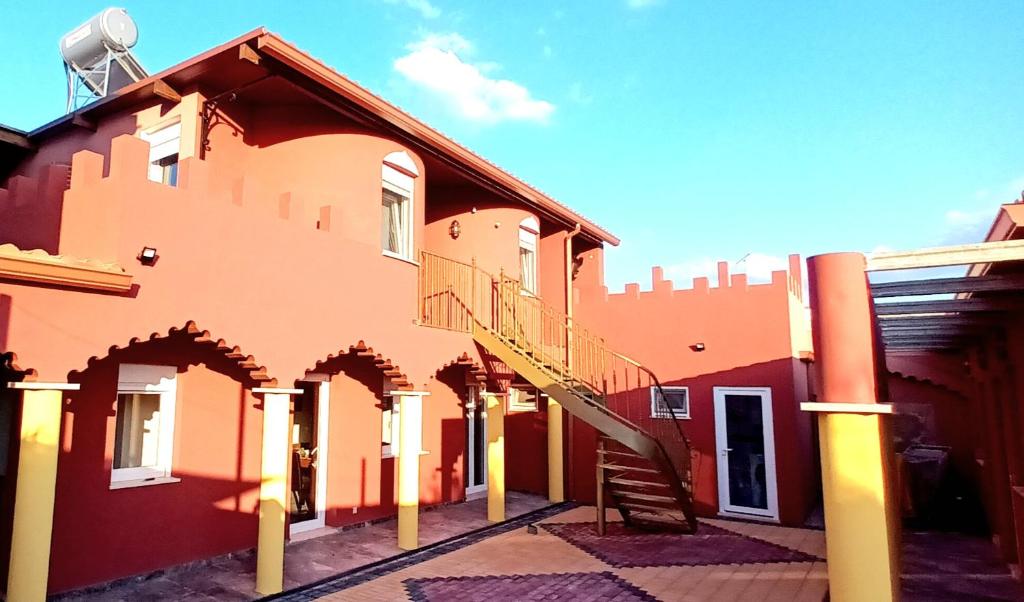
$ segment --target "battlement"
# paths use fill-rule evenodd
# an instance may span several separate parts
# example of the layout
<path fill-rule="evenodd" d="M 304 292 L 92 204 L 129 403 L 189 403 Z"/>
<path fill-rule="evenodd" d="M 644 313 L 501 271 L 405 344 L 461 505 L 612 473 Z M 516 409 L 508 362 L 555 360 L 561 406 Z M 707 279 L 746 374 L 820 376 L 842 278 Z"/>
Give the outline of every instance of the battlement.
<path fill-rule="evenodd" d="M 799 255 L 788 255 L 789 270 L 777 270 L 772 272 L 770 282 L 749 284 L 747 274 L 742 273 L 730 274 L 728 262 L 721 261 L 717 263 L 718 286 L 711 287 L 709 277 L 695 277 L 690 288 L 676 288 L 671 280 L 665 278 L 663 267 L 655 266 L 651 268 L 651 290 L 642 291 L 640 283 L 626 283 L 623 292 L 610 293 L 606 286 L 604 290 L 606 300 L 652 298 L 663 299 L 686 296 L 706 295 L 718 291 L 728 291 L 732 290 L 747 291 L 752 289 L 761 290 L 767 287 L 775 289 L 783 288 L 801 304 L 804 299 L 802 259 Z"/>

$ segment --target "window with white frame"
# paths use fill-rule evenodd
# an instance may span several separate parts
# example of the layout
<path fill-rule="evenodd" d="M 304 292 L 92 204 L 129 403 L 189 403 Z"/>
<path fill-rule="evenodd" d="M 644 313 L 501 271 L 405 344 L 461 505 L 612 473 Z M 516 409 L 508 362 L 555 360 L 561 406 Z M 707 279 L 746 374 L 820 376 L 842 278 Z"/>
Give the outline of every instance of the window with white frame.
<path fill-rule="evenodd" d="M 508 402 L 508 412 L 530 412 L 537 411 L 539 406 L 539 401 L 542 395 L 538 389 L 531 387 L 526 388 L 514 386 L 509 389 Z"/>
<path fill-rule="evenodd" d="M 534 294 L 538 294 L 538 254 L 539 222 L 535 217 L 525 218 L 520 224 L 519 233 L 519 253 L 521 272 L 521 285 L 524 291 Z"/>
<path fill-rule="evenodd" d="M 143 132 L 140 137 L 150 143 L 148 174 L 148 180 L 176 187 L 178 178 L 178 168 L 181 134 L 181 122 L 150 132 Z"/>
<path fill-rule="evenodd" d="M 173 452 L 176 396 L 176 368 L 172 366 L 121 364 L 119 368 L 117 393 L 114 449 L 111 482 L 146 481 L 171 476 Z"/>
<path fill-rule="evenodd" d="M 412 259 L 413 249 L 413 231 L 414 221 L 413 202 L 414 182 L 419 173 L 415 164 L 407 153 L 397 152 L 386 156 L 382 167 L 382 208 L 381 231 L 382 249 L 385 254 L 405 259 Z"/>
<path fill-rule="evenodd" d="M 661 387 L 662 395 L 658 387 L 652 386 L 650 390 L 651 402 L 651 418 L 671 418 L 690 419 L 690 413 L 688 387 L 677 387 L 669 386 Z"/>
<path fill-rule="evenodd" d="M 382 399 L 381 446 L 381 457 L 397 457 L 399 452 L 400 432 L 400 404 L 397 397 L 392 395 L 393 388 L 386 379 L 384 386 L 384 391 Z"/>

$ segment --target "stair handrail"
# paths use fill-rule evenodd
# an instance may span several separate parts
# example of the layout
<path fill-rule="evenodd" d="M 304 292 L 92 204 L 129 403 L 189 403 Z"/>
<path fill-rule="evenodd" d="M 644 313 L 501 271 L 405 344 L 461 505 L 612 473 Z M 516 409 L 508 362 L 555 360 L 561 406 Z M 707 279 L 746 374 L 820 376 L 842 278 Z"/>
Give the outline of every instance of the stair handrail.
<path fill-rule="evenodd" d="M 554 334 L 554 339 L 566 338 L 565 347 L 557 347 L 564 353 L 569 347 L 586 349 L 589 353 L 574 354 L 571 364 L 567 353 L 556 356 L 547 349 L 552 345 L 532 345 L 528 349 L 537 365 L 570 383 L 582 385 L 597 393 L 608 395 L 604 355 L 617 358 L 647 375 L 662 398 L 666 399 L 662 384 L 653 371 L 638 361 L 608 347 L 604 339 L 563 312 L 549 305 L 531 293 L 524 291 L 520 281 L 507 276 L 502 269 L 496 277 L 478 266 L 475 260 L 467 263 L 422 250 L 421 255 L 421 303 L 425 305 L 427 292 L 424 286 L 429 266 L 440 263 L 450 280 L 469 279 L 469 291 L 462 291 L 448 300 L 450 312 L 454 307 L 457 314 L 451 323 L 431 325 L 470 333 L 475 323 L 508 340 L 509 328 L 506 317 L 516 318 L 520 304 L 534 305 L 533 311 L 525 312 L 531 319 L 535 312 L 562 326 L 565 332 L 556 333 L 544 332 L 541 324 L 541 337 Z M 669 416 L 685 448 L 688 473 L 692 447 L 675 413 L 670 411 Z M 638 431 L 647 432 L 643 428 L 621 415 L 597 404 L 605 414 L 612 416 Z M 491 287 L 488 311 L 483 311 L 485 286 Z M 420 318 L 425 319 L 425 307 L 421 305 Z M 458 274 L 459 269 L 469 274 Z M 466 295 L 471 300 L 465 304 Z M 553 369 L 557 360 L 558 370 Z M 592 362 L 600 365 L 587 366 Z M 552 361 L 545 366 L 545 360 Z"/>
<path fill-rule="evenodd" d="M 667 401 L 664 390 L 660 381 L 654 372 L 646 366 L 636 360 L 614 350 L 608 349 L 608 353 L 632 365 L 639 370 L 647 374 L 662 399 Z M 675 413 L 669 408 L 669 415 L 684 446 L 686 455 L 686 468 L 688 478 L 692 472 L 691 463 L 692 446 L 690 441 L 683 430 Z M 687 396 L 687 404 L 690 400 Z M 660 441 L 657 442 L 661 445 Z"/>

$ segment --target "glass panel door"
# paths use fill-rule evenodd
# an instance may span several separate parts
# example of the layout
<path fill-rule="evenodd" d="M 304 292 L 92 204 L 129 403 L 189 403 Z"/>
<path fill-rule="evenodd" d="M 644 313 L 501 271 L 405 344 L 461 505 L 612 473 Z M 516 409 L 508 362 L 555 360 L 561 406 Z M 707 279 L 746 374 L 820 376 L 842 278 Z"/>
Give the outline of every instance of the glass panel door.
<path fill-rule="evenodd" d="M 316 478 L 319 431 L 317 388 L 316 383 L 300 383 L 304 393 L 296 396 L 294 403 L 294 415 L 292 431 L 290 518 L 292 524 L 315 519 L 317 515 L 316 500 Z"/>
<path fill-rule="evenodd" d="M 476 387 L 469 387 L 466 406 L 467 443 L 466 484 L 467 496 L 487 491 L 487 469 L 486 462 L 487 458 L 486 439 L 486 412 Z"/>
<path fill-rule="evenodd" d="M 721 512 L 755 515 L 777 519 L 777 495 L 774 454 L 771 395 L 770 389 L 762 388 L 716 387 L 714 391 L 716 430 L 719 506 Z"/>
<path fill-rule="evenodd" d="M 764 456 L 765 447 L 760 395 L 726 394 L 725 398 L 726 430 L 728 469 L 729 499 L 732 505 L 768 510 Z"/>

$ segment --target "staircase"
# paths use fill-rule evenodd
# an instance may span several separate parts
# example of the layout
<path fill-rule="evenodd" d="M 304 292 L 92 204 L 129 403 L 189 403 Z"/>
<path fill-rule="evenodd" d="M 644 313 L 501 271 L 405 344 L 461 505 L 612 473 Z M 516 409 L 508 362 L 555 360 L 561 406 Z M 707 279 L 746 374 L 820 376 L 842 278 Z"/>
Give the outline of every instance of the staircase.
<path fill-rule="evenodd" d="M 421 258 L 420 297 L 420 322 L 424 325 L 471 333 L 475 341 L 495 357 L 561 405 L 567 411 L 599 431 L 597 455 L 598 529 L 603 534 L 606 497 L 619 511 L 627 527 L 694 532 L 698 526 L 693 510 L 689 444 L 676 418 L 651 418 L 652 395 L 661 395 L 661 386 L 654 374 L 636 362 L 607 348 L 603 340 L 535 297 L 523 292 L 519 282 L 500 273 L 496 278 L 474 266 L 423 252 Z"/>

